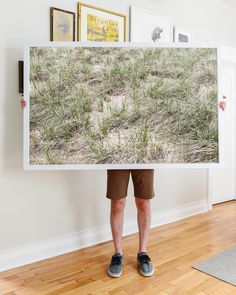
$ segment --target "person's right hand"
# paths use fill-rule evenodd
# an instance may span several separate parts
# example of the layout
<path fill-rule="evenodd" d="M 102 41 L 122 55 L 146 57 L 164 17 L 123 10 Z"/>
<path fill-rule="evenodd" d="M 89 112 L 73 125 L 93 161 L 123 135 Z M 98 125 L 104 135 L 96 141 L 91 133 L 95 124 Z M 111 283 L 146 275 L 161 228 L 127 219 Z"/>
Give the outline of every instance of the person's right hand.
<path fill-rule="evenodd" d="M 221 101 L 219 104 L 219 107 L 224 111 L 226 107 L 226 102 L 225 101 Z"/>
<path fill-rule="evenodd" d="M 223 100 L 219 102 L 219 107 L 224 111 L 225 111 L 226 105 L 226 101 L 223 101 Z M 226 99 L 227 98 L 224 94 L 223 97 L 223 99 Z"/>
<path fill-rule="evenodd" d="M 26 102 L 24 98 L 22 98 L 21 101 L 21 105 L 22 109 L 26 107 Z"/>

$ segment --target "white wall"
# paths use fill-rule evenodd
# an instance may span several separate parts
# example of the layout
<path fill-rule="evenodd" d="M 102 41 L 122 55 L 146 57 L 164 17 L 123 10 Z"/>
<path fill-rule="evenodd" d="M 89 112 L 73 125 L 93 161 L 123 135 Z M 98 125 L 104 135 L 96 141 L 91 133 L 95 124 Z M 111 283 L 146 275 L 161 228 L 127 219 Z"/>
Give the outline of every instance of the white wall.
<path fill-rule="evenodd" d="M 44 0 L 14 0 L 12 1 L 1 1 L 0 18 L 1 22 L 0 29 L 1 36 L 0 47 L 0 251 L 7 250 L 32 243 L 99 226 L 109 224 L 109 200 L 105 198 L 106 184 L 106 171 L 23 171 L 22 128 L 22 111 L 20 107 L 20 97 L 17 92 L 18 86 L 18 72 L 17 64 L 18 60 L 23 59 L 23 46 L 26 41 L 49 41 L 49 7 L 53 6 L 69 10 L 76 11 L 77 1 L 71 0 L 60 0 L 56 1 Z M 115 1 L 103 0 L 95 1 L 83 1 L 129 15 L 129 5 L 134 4 L 174 18 L 174 24 L 192 29 L 195 41 L 218 41 L 236 47 L 236 35 L 232 33 L 236 25 L 236 7 L 228 5 L 227 1 L 215 0 L 174 0 L 127 1 L 123 0 Z M 207 170 L 182 170 L 156 170 L 155 183 L 156 198 L 152 200 L 152 211 L 157 212 L 194 202 L 207 200 Z M 135 218 L 136 211 L 132 196 L 132 183 L 130 183 L 130 189 L 125 213 L 127 218 Z"/>

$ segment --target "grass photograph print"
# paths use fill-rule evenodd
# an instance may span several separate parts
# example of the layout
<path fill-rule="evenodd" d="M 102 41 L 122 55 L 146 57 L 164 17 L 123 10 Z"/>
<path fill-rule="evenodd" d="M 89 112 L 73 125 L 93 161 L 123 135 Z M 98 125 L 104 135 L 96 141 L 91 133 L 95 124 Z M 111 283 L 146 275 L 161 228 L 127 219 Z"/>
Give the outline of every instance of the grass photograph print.
<path fill-rule="evenodd" d="M 217 48 L 183 47 L 133 46 L 109 46 L 29 46 L 28 77 L 29 123 L 28 146 L 28 155 L 29 165 L 47 165 L 128 164 L 148 164 L 219 163 L 218 112 L 218 87 Z"/>

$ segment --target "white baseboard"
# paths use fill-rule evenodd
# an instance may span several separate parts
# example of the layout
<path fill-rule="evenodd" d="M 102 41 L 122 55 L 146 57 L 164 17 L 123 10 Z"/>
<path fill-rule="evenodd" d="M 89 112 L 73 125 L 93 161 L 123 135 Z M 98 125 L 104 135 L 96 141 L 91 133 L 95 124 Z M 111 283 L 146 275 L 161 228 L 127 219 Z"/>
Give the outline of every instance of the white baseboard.
<path fill-rule="evenodd" d="M 40 241 L 41 242 L 26 245 L 22 247 L 11 249 L 7 251 L 0 252 L 0 271 L 8 270 L 20 266 L 35 262 L 80 249 L 106 241 L 110 241 L 112 237 L 109 224 L 106 225 L 92 228 L 58 237 L 53 239 Z M 165 224 L 207 211 L 208 211 L 208 204 L 207 199 L 196 202 L 190 203 L 166 210 L 156 212 L 152 212 L 152 218 L 151 227 L 156 227 L 160 225 Z M 136 215 L 134 218 L 124 221 L 124 236 L 138 232 L 137 231 L 137 226 Z"/>

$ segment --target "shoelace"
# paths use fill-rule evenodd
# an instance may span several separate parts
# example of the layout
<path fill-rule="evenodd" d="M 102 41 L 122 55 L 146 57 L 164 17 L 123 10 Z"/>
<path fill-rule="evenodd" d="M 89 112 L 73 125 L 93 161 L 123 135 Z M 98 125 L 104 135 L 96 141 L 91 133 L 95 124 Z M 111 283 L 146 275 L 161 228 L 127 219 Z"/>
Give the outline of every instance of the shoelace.
<path fill-rule="evenodd" d="M 121 264 L 121 258 L 123 257 L 117 256 L 112 256 L 112 259 L 111 264 L 114 264 L 112 265 L 117 264 Z"/>
<path fill-rule="evenodd" d="M 139 258 L 141 261 L 141 263 L 149 263 L 151 261 L 150 257 L 146 254 L 142 254 L 144 255 L 140 255 Z"/>

